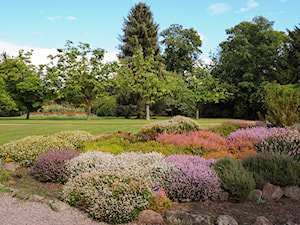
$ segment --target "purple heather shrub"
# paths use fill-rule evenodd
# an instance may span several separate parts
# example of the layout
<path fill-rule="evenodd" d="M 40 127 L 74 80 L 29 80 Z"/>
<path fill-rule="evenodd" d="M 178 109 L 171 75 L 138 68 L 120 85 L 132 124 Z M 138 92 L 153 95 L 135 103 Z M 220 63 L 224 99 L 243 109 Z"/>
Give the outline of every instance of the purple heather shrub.
<path fill-rule="evenodd" d="M 41 181 L 49 181 L 53 182 L 62 183 L 66 182 L 68 178 L 68 173 L 66 167 L 66 162 L 72 158 L 73 158 L 80 155 L 80 153 L 75 151 L 74 149 L 68 149 L 64 150 L 51 150 L 47 152 L 42 153 L 37 159 L 32 167 L 31 172 L 33 176 L 37 179 Z"/>
<path fill-rule="evenodd" d="M 166 183 L 165 190 L 167 194 L 170 199 L 183 202 L 184 201 L 199 201 L 204 200 L 210 197 L 213 193 L 217 193 L 221 191 L 220 184 L 220 180 L 217 174 L 209 165 L 217 160 L 207 160 L 199 156 L 183 155 L 172 155 L 165 158 L 165 160 L 173 165 L 173 171 L 167 179 Z"/>
<path fill-rule="evenodd" d="M 260 142 L 266 139 L 271 137 L 271 135 L 268 128 L 262 127 L 255 127 L 253 128 L 241 129 L 231 133 L 228 137 L 229 140 L 250 140 L 256 143 Z"/>

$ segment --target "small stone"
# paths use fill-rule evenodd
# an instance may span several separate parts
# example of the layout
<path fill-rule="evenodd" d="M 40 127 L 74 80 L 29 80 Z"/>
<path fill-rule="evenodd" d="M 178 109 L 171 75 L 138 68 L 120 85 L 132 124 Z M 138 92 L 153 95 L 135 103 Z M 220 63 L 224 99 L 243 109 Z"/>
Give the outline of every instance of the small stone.
<path fill-rule="evenodd" d="M 42 202 L 44 199 L 44 197 L 37 195 L 33 194 L 35 195 L 30 196 L 28 200 L 34 202 Z"/>
<path fill-rule="evenodd" d="M 10 193 L 15 194 L 19 191 L 17 189 L 11 188 L 6 188 L 6 192 L 7 191 Z"/>
<path fill-rule="evenodd" d="M 218 193 L 213 193 L 211 198 L 213 201 L 217 201 L 222 202 L 227 201 L 229 197 L 229 193 L 225 191 Z"/>
<path fill-rule="evenodd" d="M 252 225 L 272 225 L 272 224 L 266 217 L 262 216 L 258 217 L 257 216 L 255 223 Z"/>
<path fill-rule="evenodd" d="M 140 213 L 138 217 L 139 222 L 143 223 L 156 224 L 164 224 L 164 221 L 162 215 L 154 211 L 150 210 L 145 210 L 141 212 Z"/>
<path fill-rule="evenodd" d="M 207 215 L 191 214 L 186 212 L 180 211 L 165 211 L 165 216 L 167 224 L 179 225 L 186 224 L 208 225 L 210 225 L 214 224 L 210 221 L 210 217 Z"/>
<path fill-rule="evenodd" d="M 67 204 L 63 202 L 58 200 L 54 200 L 51 204 L 50 202 L 50 206 L 53 211 L 58 212 L 65 210 L 71 209 L 69 208 L 71 207 Z"/>
<path fill-rule="evenodd" d="M 299 200 L 300 198 L 300 187 L 296 186 L 288 186 L 284 188 L 283 189 L 284 195 L 289 198 L 291 198 Z"/>
<path fill-rule="evenodd" d="M 254 201 L 256 202 L 260 200 L 262 196 L 262 192 L 263 191 L 259 190 L 255 189 L 257 190 L 252 190 L 249 195 L 248 198 L 249 201 Z"/>
<path fill-rule="evenodd" d="M 285 225 L 297 225 L 295 223 L 289 220 L 289 221 L 286 222 Z"/>
<path fill-rule="evenodd" d="M 262 199 L 267 201 L 278 200 L 283 196 L 283 192 L 281 188 L 279 186 L 275 186 L 269 183 L 268 183 L 263 186 L 262 197 Z"/>
<path fill-rule="evenodd" d="M 10 158 L 6 158 L 4 162 L 7 163 L 14 162 L 14 160 Z"/>
<path fill-rule="evenodd" d="M 237 221 L 235 219 L 228 215 L 220 215 L 219 217 L 218 215 L 217 224 L 218 225 L 238 225 Z"/>
<path fill-rule="evenodd" d="M 10 170 L 15 171 L 19 168 L 21 167 L 19 163 L 17 162 L 11 162 L 9 163 L 5 163 L 3 167 L 3 169 L 7 169 Z"/>

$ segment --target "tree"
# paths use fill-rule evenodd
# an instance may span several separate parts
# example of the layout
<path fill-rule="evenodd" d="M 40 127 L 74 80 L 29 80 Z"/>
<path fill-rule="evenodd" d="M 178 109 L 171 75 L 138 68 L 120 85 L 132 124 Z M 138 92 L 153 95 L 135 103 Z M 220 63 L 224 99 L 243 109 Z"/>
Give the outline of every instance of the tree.
<path fill-rule="evenodd" d="M 98 98 L 106 94 L 110 87 L 110 83 L 113 78 L 112 74 L 116 69 L 116 63 L 111 63 L 103 64 L 101 61 L 104 55 L 105 50 L 98 48 L 92 50 L 89 44 L 80 42 L 78 46 L 74 46 L 73 42 L 67 41 L 64 49 L 58 49 L 59 54 L 55 56 L 51 56 L 52 60 L 58 59 L 57 65 L 48 68 L 48 76 L 52 83 L 58 87 L 64 95 L 68 101 L 76 103 L 85 103 L 88 110 L 87 120 L 90 120 L 92 103 Z"/>
<path fill-rule="evenodd" d="M 167 75 L 163 70 L 160 74 L 154 67 L 154 55 L 144 58 L 143 51 L 141 47 L 140 47 L 135 55 L 131 58 L 123 61 L 122 66 L 118 74 L 117 80 L 118 80 L 120 88 L 126 91 L 131 91 L 139 94 L 146 103 L 146 120 L 150 120 L 150 105 L 154 103 L 161 98 L 167 94 L 167 90 L 164 82 Z"/>
<path fill-rule="evenodd" d="M 288 39 L 284 49 L 284 53 L 283 58 L 279 63 L 281 67 L 280 73 L 277 79 L 282 84 L 294 84 L 299 83 L 300 85 L 300 27 L 295 26 L 294 30 L 293 31 L 287 30 L 288 34 Z"/>
<path fill-rule="evenodd" d="M 41 78 L 41 73 L 36 67 L 31 64 L 30 58 L 33 51 L 24 53 L 24 51 L 20 49 L 18 57 L 14 58 L 9 58 L 6 54 L 2 55 L 2 61 L 0 65 L 0 72 L 1 76 L 0 81 L 5 84 L 1 94 L 6 102 L 6 104 L 12 104 L 10 107 L 6 106 L 7 109 L 20 109 L 18 110 L 27 109 L 27 115 L 26 119 L 30 119 L 30 113 L 38 109 L 43 105 L 46 95 L 47 90 L 44 88 L 44 84 Z"/>
<path fill-rule="evenodd" d="M 227 40 L 221 43 L 216 65 L 212 72 L 212 74 L 226 84 L 228 91 L 234 94 L 227 103 L 228 108 L 231 109 L 231 116 L 236 117 L 253 119 L 257 117 L 257 112 L 261 106 L 255 97 L 255 93 L 262 82 L 275 80 L 278 73 L 278 65 L 277 63 L 280 59 L 280 55 L 284 41 L 286 37 L 284 33 L 273 30 L 273 23 L 262 17 L 254 17 L 252 22 L 242 22 L 231 29 L 225 30 L 228 35 Z"/>
<path fill-rule="evenodd" d="M 203 69 L 198 67 L 199 68 L 194 68 L 193 72 L 189 74 L 187 78 L 188 84 L 189 89 L 191 90 L 190 95 L 191 100 L 194 104 L 196 107 L 196 119 L 199 119 L 199 109 L 201 105 L 204 105 L 210 103 L 218 103 L 221 99 L 225 99 L 230 95 L 227 91 L 222 85 L 217 78 L 215 78 L 210 74 Z"/>
<path fill-rule="evenodd" d="M 138 48 L 141 46 L 144 57 L 149 57 L 153 54 L 156 61 L 160 57 L 159 52 L 160 50 L 158 44 L 158 27 L 159 25 L 154 22 L 152 12 L 150 11 L 150 7 L 143 3 L 138 3 L 131 9 L 127 17 L 124 21 L 123 29 L 124 35 L 119 37 L 122 44 L 120 47 L 121 53 L 119 57 L 121 58 L 130 57 L 134 56 Z"/>
<path fill-rule="evenodd" d="M 164 60 L 168 71 L 182 73 L 186 71 L 191 72 L 193 67 L 194 67 L 195 63 L 198 59 L 200 53 L 203 53 L 200 49 L 202 43 L 199 35 L 193 28 L 187 29 L 183 29 L 183 25 L 172 24 L 169 28 L 165 30 L 159 35 L 163 37 L 163 39 L 161 42 L 165 47 L 165 55 Z"/>

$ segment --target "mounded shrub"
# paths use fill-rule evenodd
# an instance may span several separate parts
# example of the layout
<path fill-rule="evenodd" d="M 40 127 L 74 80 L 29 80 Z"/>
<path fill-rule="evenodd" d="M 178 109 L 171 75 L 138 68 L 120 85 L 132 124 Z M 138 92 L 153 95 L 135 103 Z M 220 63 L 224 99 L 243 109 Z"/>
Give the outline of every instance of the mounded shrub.
<path fill-rule="evenodd" d="M 31 169 L 31 172 L 33 176 L 37 179 L 41 181 L 49 181 L 57 183 L 64 183 L 66 182 L 68 178 L 68 174 L 66 168 L 66 164 L 68 160 L 75 157 L 80 155 L 80 153 L 75 151 L 74 149 L 67 149 L 65 150 L 51 150 L 47 152 L 42 153 L 37 159 L 33 165 Z"/>
<path fill-rule="evenodd" d="M 244 168 L 252 173 L 256 182 L 256 187 L 260 189 L 268 182 L 274 185 L 283 186 L 292 186 L 296 185 L 296 186 L 300 185 L 300 166 L 299 162 L 295 161 L 290 157 L 277 154 L 261 153 L 254 156 L 251 156 L 243 160 L 242 163 Z"/>
<path fill-rule="evenodd" d="M 285 127 L 287 128 L 270 128 L 269 131 L 269 137 L 264 139 L 259 144 L 258 142 L 257 147 L 258 151 L 274 154 L 290 155 L 288 156 L 290 156 L 299 162 L 300 162 L 300 150 L 299 152 L 300 146 L 300 133 L 298 130 Z"/>
<path fill-rule="evenodd" d="M 147 142 L 139 142 L 131 144 L 128 149 L 128 150 L 125 151 L 132 152 L 141 152 L 145 153 L 156 152 L 161 153 L 167 156 L 169 155 L 176 154 L 192 154 L 190 153 L 192 152 L 183 150 L 171 144 L 163 144 L 156 141 L 149 141 Z"/>
<path fill-rule="evenodd" d="M 156 140 L 164 144 L 171 144 L 180 148 L 184 150 L 189 151 L 193 154 L 202 156 L 204 153 L 224 150 L 226 147 L 226 140 L 222 137 L 219 135 L 209 131 L 197 131 L 193 132 L 193 131 L 186 134 L 176 134 L 172 133 L 168 134 L 167 133 L 163 134 L 158 134 Z"/>
<path fill-rule="evenodd" d="M 147 208 L 149 199 L 152 196 L 148 178 L 144 177 L 138 178 L 129 174 L 124 171 L 112 171 L 87 173 L 84 173 L 69 181 L 64 185 L 61 196 L 62 199 L 69 204 L 80 208 L 90 213 L 97 220 L 115 224 L 118 223 L 127 223 L 137 218 L 139 212 Z"/>
<path fill-rule="evenodd" d="M 220 192 L 220 180 L 217 174 L 209 165 L 215 161 L 213 160 L 207 160 L 203 158 L 198 156 L 182 155 L 172 155 L 165 158 L 165 160 L 173 166 L 173 170 L 167 178 L 166 183 L 165 190 L 168 196 L 171 200 L 180 201 L 200 201 L 204 200 L 208 198 L 214 193 Z"/>
<path fill-rule="evenodd" d="M 164 189 L 160 187 L 156 186 L 152 189 L 152 196 L 149 200 L 149 209 L 155 211 L 159 213 L 162 213 L 167 210 L 171 210 L 176 204 L 176 203 L 171 201 L 167 196 Z M 155 188 L 158 188 L 158 190 L 155 190 Z"/>
<path fill-rule="evenodd" d="M 218 174 L 221 180 L 221 187 L 230 194 L 231 199 L 234 201 L 240 202 L 246 200 L 249 194 L 255 187 L 255 181 L 252 175 L 252 174 L 245 170 L 240 162 L 231 158 L 227 157 L 217 161 L 214 165 L 213 163 L 212 166 Z"/>
<path fill-rule="evenodd" d="M 143 126 L 139 131 L 137 135 L 138 135 L 138 139 L 142 141 L 146 141 L 155 140 L 155 138 L 159 133 L 163 134 L 164 133 L 177 133 L 181 134 L 186 133 L 190 131 L 197 131 L 201 129 L 200 124 L 193 120 L 189 118 L 181 116 L 176 116 L 172 118 L 172 119 L 164 121 L 148 124 Z"/>
<path fill-rule="evenodd" d="M 82 148 L 85 144 L 85 143 L 93 140 L 93 135 L 88 132 L 79 130 L 75 130 L 71 131 L 62 131 L 54 134 L 54 137 L 56 137 L 64 140 L 68 142 L 74 146 L 76 148 Z"/>
<path fill-rule="evenodd" d="M 66 141 L 52 136 L 29 136 L 18 140 L 12 141 L 0 147 L 0 158 L 10 158 L 19 163 L 23 166 L 32 166 L 38 156 L 44 152 L 48 151 L 50 149 L 55 149 L 59 150 L 64 149 L 74 149 L 74 146 Z"/>
<path fill-rule="evenodd" d="M 217 126 L 207 129 L 215 133 L 220 135 L 225 138 L 227 138 L 227 136 L 231 133 L 236 131 L 237 130 L 244 128 L 244 126 L 242 126 L 236 123 L 225 123 L 227 124 L 222 124 L 218 126 Z"/>

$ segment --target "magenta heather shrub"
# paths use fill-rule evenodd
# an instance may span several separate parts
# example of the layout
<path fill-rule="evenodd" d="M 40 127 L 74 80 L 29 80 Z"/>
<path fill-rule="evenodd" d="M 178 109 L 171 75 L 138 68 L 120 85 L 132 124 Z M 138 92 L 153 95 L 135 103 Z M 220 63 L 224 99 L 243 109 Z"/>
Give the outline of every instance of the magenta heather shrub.
<path fill-rule="evenodd" d="M 53 182 L 62 183 L 66 182 L 68 178 L 68 174 L 65 165 L 66 161 L 70 160 L 72 158 L 80 155 L 80 153 L 72 149 L 68 149 L 66 150 L 51 150 L 47 152 L 42 153 L 37 159 L 32 167 L 31 172 L 33 176 L 37 179 L 41 181 L 49 181 Z"/>
<path fill-rule="evenodd" d="M 207 152 L 219 151 L 224 150 L 225 147 L 226 149 L 226 141 L 223 137 L 218 134 L 214 133 L 210 131 L 192 131 L 186 134 L 173 134 L 175 133 L 167 134 L 168 133 L 163 134 L 159 134 L 156 138 L 157 141 L 164 144 L 171 144 L 178 147 L 182 149 L 190 150 L 193 154 L 202 155 Z"/>
<path fill-rule="evenodd" d="M 203 158 L 198 156 L 184 155 L 172 155 L 165 158 L 165 160 L 173 165 L 174 170 L 167 179 L 166 183 L 165 190 L 169 198 L 173 200 L 180 201 L 199 201 L 204 200 L 208 198 L 214 193 L 220 192 L 220 180 L 217 174 L 210 166 L 211 163 L 215 162 L 215 160 L 207 160 Z"/>

